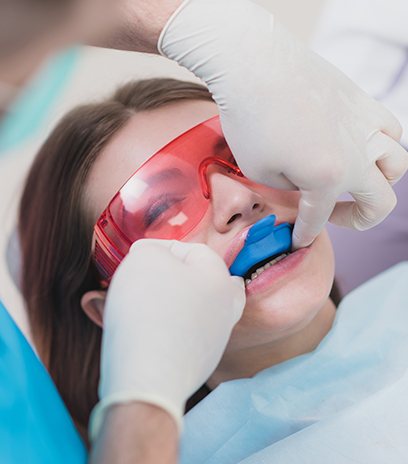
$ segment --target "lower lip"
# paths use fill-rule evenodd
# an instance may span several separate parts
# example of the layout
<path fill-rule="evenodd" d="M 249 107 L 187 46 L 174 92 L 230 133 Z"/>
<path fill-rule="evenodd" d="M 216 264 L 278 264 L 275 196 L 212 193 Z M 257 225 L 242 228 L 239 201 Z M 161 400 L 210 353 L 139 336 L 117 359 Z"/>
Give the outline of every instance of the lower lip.
<path fill-rule="evenodd" d="M 246 295 L 249 296 L 263 292 L 270 289 L 271 285 L 285 277 L 289 276 L 295 269 L 299 267 L 309 253 L 311 248 L 309 247 L 298 250 L 269 268 L 261 273 L 262 274 L 253 280 L 246 288 Z"/>

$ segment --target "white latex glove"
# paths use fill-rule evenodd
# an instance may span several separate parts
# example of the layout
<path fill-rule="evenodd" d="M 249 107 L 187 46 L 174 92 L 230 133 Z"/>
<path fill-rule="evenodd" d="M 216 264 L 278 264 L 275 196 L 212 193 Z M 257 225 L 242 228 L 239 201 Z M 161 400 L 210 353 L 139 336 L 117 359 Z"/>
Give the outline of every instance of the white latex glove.
<path fill-rule="evenodd" d="M 108 292 L 104 315 L 101 372 L 99 390 L 100 400 L 91 417 L 90 436 L 95 439 L 99 431 L 107 407 L 114 404 L 138 401 L 154 404 L 168 411 L 180 426 L 186 400 L 208 379 L 220 360 L 234 325 L 240 319 L 245 303 L 245 293 L 243 279 L 231 276 L 222 258 L 205 245 L 158 240 L 140 240 L 134 244 L 114 275 Z"/>
<path fill-rule="evenodd" d="M 249 178 L 276 188 L 298 188 L 301 193 L 299 211 L 294 230 L 293 241 L 295 248 L 309 245 L 323 228 L 328 219 L 337 224 L 363 230 L 378 224 L 391 212 L 397 201 L 389 182 L 396 182 L 405 172 L 408 166 L 408 155 L 398 142 L 401 136 L 401 127 L 392 114 L 366 94 L 336 68 L 309 50 L 280 26 L 266 10 L 247 0 L 191 0 L 184 2 L 169 20 L 159 39 L 158 46 L 161 53 L 192 71 L 207 84 L 219 107 L 224 134 L 242 170 Z M 338 196 L 349 191 L 356 201 L 335 204 Z"/>

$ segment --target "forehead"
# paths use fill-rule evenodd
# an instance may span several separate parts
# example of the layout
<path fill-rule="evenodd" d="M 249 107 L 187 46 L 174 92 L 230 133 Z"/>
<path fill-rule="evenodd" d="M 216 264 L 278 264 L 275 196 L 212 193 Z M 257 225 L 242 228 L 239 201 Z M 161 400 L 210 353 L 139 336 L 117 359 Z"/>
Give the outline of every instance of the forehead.
<path fill-rule="evenodd" d="M 188 101 L 172 103 L 157 109 L 140 112 L 133 115 L 127 123 L 112 139 L 102 151 L 91 169 L 85 190 L 86 204 L 94 222 L 95 222 L 115 194 L 131 175 L 142 164 L 167 143 L 192 127 L 217 114 L 217 108 L 215 104 L 209 101 Z"/>

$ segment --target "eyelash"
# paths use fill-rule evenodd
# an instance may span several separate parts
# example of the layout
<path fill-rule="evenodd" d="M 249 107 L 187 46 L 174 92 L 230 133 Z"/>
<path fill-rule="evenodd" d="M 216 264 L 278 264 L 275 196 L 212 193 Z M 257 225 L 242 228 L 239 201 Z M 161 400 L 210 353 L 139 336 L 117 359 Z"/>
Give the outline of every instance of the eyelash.
<path fill-rule="evenodd" d="M 175 204 L 183 201 L 186 197 L 174 197 L 172 198 L 165 194 L 163 197 L 157 200 L 154 204 L 149 207 L 149 210 L 145 213 L 144 222 L 146 228 L 152 225 L 160 216 L 162 214 Z"/>

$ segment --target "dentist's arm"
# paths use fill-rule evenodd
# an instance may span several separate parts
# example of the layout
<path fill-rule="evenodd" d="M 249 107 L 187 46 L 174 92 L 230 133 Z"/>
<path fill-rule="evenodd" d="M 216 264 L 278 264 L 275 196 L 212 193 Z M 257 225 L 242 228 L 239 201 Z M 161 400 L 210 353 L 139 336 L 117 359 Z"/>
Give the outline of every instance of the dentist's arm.
<path fill-rule="evenodd" d="M 186 401 L 197 390 L 202 386 L 219 363 L 233 327 L 241 316 L 245 303 L 243 279 L 230 276 L 227 266 L 217 254 L 205 245 L 158 240 L 141 240 L 136 242 L 115 273 L 108 292 L 104 313 L 101 373 L 99 389 L 100 401 L 92 413 L 90 433 L 94 446 L 92 463 L 165 462 L 177 455 L 177 443 Z M 140 460 L 128 461 L 132 456 L 139 456 Z M 111 459 L 104 461 L 106 455 Z"/>
<path fill-rule="evenodd" d="M 110 27 L 111 33 L 95 39 L 90 45 L 93 45 L 101 47 L 150 53 L 158 53 L 157 43 L 161 32 L 169 18 L 181 4 L 183 0 L 117 0 L 115 20 L 112 20 Z"/>
<path fill-rule="evenodd" d="M 398 180 L 408 168 L 408 155 L 399 143 L 402 130 L 397 120 L 380 104 L 366 94 L 336 68 L 308 49 L 285 30 L 266 10 L 247 0 L 190 0 L 183 5 L 167 24 L 159 40 L 159 48 L 163 54 L 189 69 L 205 81 L 219 106 L 224 133 L 243 172 L 252 179 L 279 188 L 298 188 L 301 193 L 298 216 L 294 230 L 294 246 L 309 245 L 322 229 L 329 218 L 337 224 L 363 230 L 378 224 L 389 214 L 396 204 L 395 195 L 390 185 Z M 344 192 L 350 192 L 355 201 L 336 204 L 337 197 Z"/>

